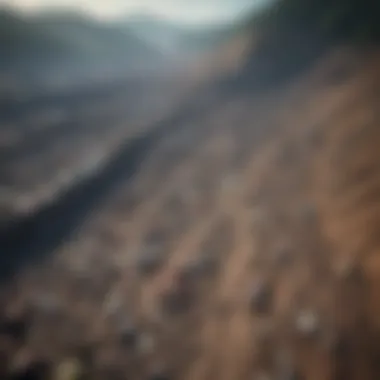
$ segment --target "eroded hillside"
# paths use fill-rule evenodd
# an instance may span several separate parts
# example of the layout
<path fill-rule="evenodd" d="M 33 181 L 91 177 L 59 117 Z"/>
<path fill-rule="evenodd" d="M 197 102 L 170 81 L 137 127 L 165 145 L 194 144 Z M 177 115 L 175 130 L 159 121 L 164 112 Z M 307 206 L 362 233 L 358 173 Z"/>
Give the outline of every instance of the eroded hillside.
<path fill-rule="evenodd" d="M 377 146 L 380 142 L 378 105 L 379 97 L 378 54 L 336 49 L 323 57 L 291 83 L 262 94 L 234 91 L 209 103 L 203 112 L 192 112 L 177 120 L 178 125 L 156 143 L 141 163 L 136 174 L 98 207 L 77 232 L 74 239 L 67 241 L 37 266 L 26 267 L 2 288 L 1 348 L 4 379 L 30 379 L 34 370 L 37 379 L 158 379 L 243 380 L 262 379 L 377 379 L 379 375 L 378 358 L 379 310 L 378 249 L 377 170 L 380 163 Z"/>

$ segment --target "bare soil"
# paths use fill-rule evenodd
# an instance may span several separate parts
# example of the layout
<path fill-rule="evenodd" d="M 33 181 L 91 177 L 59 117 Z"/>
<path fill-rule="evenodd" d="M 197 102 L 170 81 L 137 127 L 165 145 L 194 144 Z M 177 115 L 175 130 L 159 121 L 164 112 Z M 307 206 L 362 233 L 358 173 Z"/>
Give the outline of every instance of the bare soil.
<path fill-rule="evenodd" d="M 363 380 L 380 378 L 380 303 L 379 208 L 380 132 L 378 54 L 358 57 L 349 52 L 337 50 L 291 84 L 259 95 L 232 93 L 208 104 L 205 111 L 177 121 L 182 124 L 157 141 L 141 162 L 135 175 L 119 187 L 76 231 L 75 237 L 65 242 L 39 264 L 20 269 L 15 277 L 1 288 L 0 348 L 2 379 L 85 379 L 284 380 Z"/>

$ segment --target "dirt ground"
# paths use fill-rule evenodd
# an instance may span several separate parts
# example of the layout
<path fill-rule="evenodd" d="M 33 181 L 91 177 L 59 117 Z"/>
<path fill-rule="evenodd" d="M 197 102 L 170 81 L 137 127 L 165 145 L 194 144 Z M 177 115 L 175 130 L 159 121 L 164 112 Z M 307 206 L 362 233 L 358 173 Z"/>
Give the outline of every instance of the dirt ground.
<path fill-rule="evenodd" d="M 374 380 L 380 378 L 380 295 L 379 208 L 380 132 L 378 55 L 354 59 L 349 51 L 337 51 L 287 87 L 259 95 L 235 94 L 210 107 L 207 113 L 184 122 L 184 127 L 162 139 L 140 166 L 139 173 L 110 199 L 78 230 L 75 238 L 65 244 L 40 265 L 26 268 L 1 289 L 0 345 L 2 378 L 72 380 L 87 379 L 280 380 Z"/>
<path fill-rule="evenodd" d="M 22 101 L 9 101 L 9 105 L 0 104 L 0 228 L 11 220 L 34 212 L 59 196 L 76 182 L 80 182 L 108 160 L 113 151 L 117 151 L 120 145 L 148 132 L 155 124 L 156 120 L 178 106 L 189 90 L 188 85 L 173 75 L 173 78 L 128 78 L 120 83 L 111 82 L 89 88 L 77 86 L 61 92 L 43 93 Z"/>

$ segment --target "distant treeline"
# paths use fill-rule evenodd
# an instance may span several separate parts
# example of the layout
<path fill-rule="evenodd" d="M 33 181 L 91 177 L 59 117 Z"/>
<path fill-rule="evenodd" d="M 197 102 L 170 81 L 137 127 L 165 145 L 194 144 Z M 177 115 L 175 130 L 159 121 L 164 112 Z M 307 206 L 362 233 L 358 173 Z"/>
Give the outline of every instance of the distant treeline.
<path fill-rule="evenodd" d="M 0 14 L 0 66 L 28 66 L 70 62 L 109 62 L 117 60 L 131 64 L 137 64 L 151 59 L 154 53 L 152 47 L 146 45 L 134 35 L 126 30 L 110 25 L 103 24 L 94 20 L 75 14 L 47 14 L 35 16 L 25 16 L 8 9 L 1 9 Z"/>
<path fill-rule="evenodd" d="M 285 26 L 292 26 L 296 27 L 300 30 L 307 30 L 319 33 L 329 38 L 348 39 L 359 41 L 379 41 L 380 35 L 380 1 L 375 0 L 278 0 L 274 2 L 273 6 L 266 9 L 261 13 L 251 18 L 250 22 L 257 27 L 261 27 L 265 25 L 271 27 L 275 26 L 281 30 Z"/>
<path fill-rule="evenodd" d="M 290 82 L 301 73 L 308 69 L 322 56 L 332 48 L 342 43 L 362 46 L 380 42 L 380 0 L 272 0 L 267 6 L 260 11 L 248 16 L 242 25 L 246 33 L 252 34 L 253 38 L 251 50 L 247 55 L 240 74 L 234 79 L 238 89 L 246 88 L 260 90 L 275 87 L 282 84 Z"/>

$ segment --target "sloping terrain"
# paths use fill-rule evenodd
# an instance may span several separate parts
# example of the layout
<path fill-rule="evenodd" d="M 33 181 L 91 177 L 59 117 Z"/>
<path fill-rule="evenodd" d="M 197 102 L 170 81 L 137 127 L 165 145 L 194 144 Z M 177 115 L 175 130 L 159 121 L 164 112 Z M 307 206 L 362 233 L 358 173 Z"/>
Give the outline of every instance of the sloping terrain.
<path fill-rule="evenodd" d="M 134 176 L 98 207 L 76 232 L 75 239 L 68 240 L 37 266 L 26 267 L 1 289 L 1 371 L 4 379 L 160 379 L 239 380 L 252 379 L 363 380 L 379 378 L 379 325 L 378 224 L 379 112 L 379 55 L 342 49 L 326 55 L 291 83 L 261 94 L 243 91 L 202 99 L 204 112 L 188 112 L 185 117 L 176 119 L 176 127 L 155 143 Z"/>
<path fill-rule="evenodd" d="M 65 91 L 43 94 L 30 99 L 9 101 L 0 111 L 0 187 L 1 191 L 0 204 L 0 224 L 5 223 L 12 219 L 31 213 L 52 199 L 59 197 L 61 193 L 101 167 L 122 144 L 144 134 L 153 129 L 156 122 L 180 101 L 187 91 L 179 79 L 149 77 L 143 78 L 125 78 L 115 83 L 111 81 L 87 87 L 80 86 Z"/>

